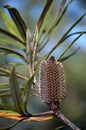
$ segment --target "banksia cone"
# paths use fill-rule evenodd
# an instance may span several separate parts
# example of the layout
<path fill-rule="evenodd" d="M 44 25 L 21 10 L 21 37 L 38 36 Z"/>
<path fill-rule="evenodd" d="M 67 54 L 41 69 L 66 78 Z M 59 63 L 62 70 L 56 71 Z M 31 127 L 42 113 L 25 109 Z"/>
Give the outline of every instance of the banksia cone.
<path fill-rule="evenodd" d="M 40 80 L 40 85 L 39 92 L 42 100 L 47 103 L 50 104 L 52 102 L 59 102 L 65 97 L 66 93 L 66 87 L 65 89 L 66 85 L 65 82 L 64 69 L 62 63 L 56 61 L 54 57 L 53 56 L 48 60 L 41 61 L 43 62 L 40 65 L 40 75 L 39 73 L 40 77 L 39 76 Z"/>

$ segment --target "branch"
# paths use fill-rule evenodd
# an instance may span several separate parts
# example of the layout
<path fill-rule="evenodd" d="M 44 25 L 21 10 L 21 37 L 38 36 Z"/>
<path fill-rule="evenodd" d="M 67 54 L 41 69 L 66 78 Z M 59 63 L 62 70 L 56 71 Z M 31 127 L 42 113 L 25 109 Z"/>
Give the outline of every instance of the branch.
<path fill-rule="evenodd" d="M 33 117 L 46 116 L 52 115 L 57 117 L 58 118 L 64 123 L 68 126 L 73 130 L 80 130 L 77 126 L 72 123 L 69 119 L 64 116 L 64 114 L 61 114 L 63 113 L 59 110 L 58 110 L 55 112 L 51 110 L 51 111 L 44 112 L 42 113 L 34 114 L 32 115 Z"/>
<path fill-rule="evenodd" d="M 55 116 L 61 120 L 63 121 L 61 122 L 63 122 L 73 130 L 80 130 L 77 126 L 72 123 L 69 119 L 64 116 L 64 114 L 61 114 L 63 113 L 59 110 L 57 110 L 55 114 Z"/>

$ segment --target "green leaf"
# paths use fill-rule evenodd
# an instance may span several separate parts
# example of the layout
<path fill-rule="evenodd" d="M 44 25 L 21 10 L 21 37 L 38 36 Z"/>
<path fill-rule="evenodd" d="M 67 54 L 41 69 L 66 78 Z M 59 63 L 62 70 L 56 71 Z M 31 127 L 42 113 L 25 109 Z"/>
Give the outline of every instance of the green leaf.
<path fill-rule="evenodd" d="M 58 60 L 60 60 L 69 49 L 79 38 L 84 34 L 82 33 L 80 34 L 78 35 L 80 36 L 78 36 L 72 41 L 70 45 L 67 46 L 67 47 L 62 53 L 59 57 Z"/>
<path fill-rule="evenodd" d="M 21 39 L 23 38 L 21 37 L 17 28 L 14 22 L 6 15 L 2 9 L 0 9 L 0 15 L 5 26 L 8 31 L 9 32 L 13 34 Z"/>
<path fill-rule="evenodd" d="M 9 53 L 10 55 L 12 53 L 17 55 L 23 59 L 24 61 L 24 57 L 25 58 L 23 54 L 19 53 L 17 49 L 15 47 L 15 49 L 11 47 L 5 46 L 0 46 L 0 50 L 2 50 Z"/>
<path fill-rule="evenodd" d="M 55 129 L 56 130 L 58 130 L 63 128 L 63 126 L 60 126 Z"/>
<path fill-rule="evenodd" d="M 55 27 L 58 25 L 61 20 L 63 16 L 63 14 L 65 14 L 66 11 L 66 9 L 65 9 L 65 12 L 64 13 L 61 13 L 65 4 L 67 2 L 64 0 L 62 0 L 60 6 L 59 6 L 55 16 L 54 17 L 50 25 L 50 26 L 48 26 L 47 30 L 46 30 L 45 35 L 42 41 L 41 41 L 41 46 L 42 46 L 41 48 L 45 46 L 45 42 L 47 38 L 50 39 L 51 38 L 51 36 L 49 36 L 50 35 L 50 33 L 53 33 Z M 49 16 L 50 17 L 51 14 Z M 66 8 L 66 7 L 65 7 Z M 49 19 L 49 18 L 48 19 Z M 48 20 L 47 20 L 48 21 Z M 48 23 L 48 22 L 47 22 Z"/>
<path fill-rule="evenodd" d="M 62 43 L 60 42 L 62 42 L 66 39 L 65 38 L 76 25 L 86 16 L 86 13 L 85 13 L 72 25 L 62 37 L 58 43 L 58 45 Z M 83 32 L 82 31 L 82 33 L 83 33 Z"/>
<path fill-rule="evenodd" d="M 74 52 L 65 57 L 61 58 L 58 60 L 57 61 L 63 62 L 68 59 L 72 56 L 75 55 L 80 48 L 77 48 Z"/>
<path fill-rule="evenodd" d="M 75 32 L 68 35 L 63 39 L 65 40 L 74 35 L 81 34 L 81 33 L 86 34 L 86 31 L 78 31 L 80 32 Z"/>
<path fill-rule="evenodd" d="M 23 113 L 22 106 L 22 100 L 19 87 L 17 77 L 15 71 L 15 67 L 14 67 L 10 75 L 10 87 L 12 95 L 13 101 L 16 111 L 22 114 Z"/>
<path fill-rule="evenodd" d="M 38 27 L 38 29 L 39 31 L 43 23 L 47 13 L 49 10 L 54 0 L 47 0 L 46 4 L 39 19 L 37 25 Z"/>
<path fill-rule="evenodd" d="M 48 34 L 52 32 L 53 34 L 53 30 L 57 27 L 55 26 L 59 26 L 58 25 L 61 21 L 67 10 L 69 6 L 73 0 L 71 0 L 67 3 L 65 7 L 64 6 L 66 2 L 66 0 L 62 0 L 62 1 L 58 9 L 55 17 L 52 23 L 50 30 L 49 29 Z M 63 9 L 63 7 L 64 7 L 64 8 Z"/>
<path fill-rule="evenodd" d="M 24 42 L 16 36 L 13 34 L 1 28 L 0 29 L 0 33 L 1 33 L 17 41 L 23 44 L 25 44 L 25 42 Z"/>
<path fill-rule="evenodd" d="M 23 87 L 25 88 L 24 91 L 23 102 L 23 106 L 26 113 L 27 113 L 27 105 L 29 93 L 32 87 L 34 80 L 34 76 L 35 72 L 25 84 Z"/>
<path fill-rule="evenodd" d="M 84 14 L 72 25 L 62 37 L 56 44 L 50 51 L 46 56 L 46 59 L 50 56 L 53 51 L 61 44 L 62 44 L 65 39 L 65 38 L 70 31 L 83 19 L 85 17 L 86 13 Z M 84 33 L 83 31 L 82 33 Z M 82 35 L 81 33 L 80 35 Z"/>
<path fill-rule="evenodd" d="M 12 7 L 8 5 L 3 6 L 6 8 L 7 8 L 11 16 L 19 31 L 24 41 L 26 41 L 26 32 L 27 28 L 25 22 L 24 21 L 17 10 L 17 9 Z"/>
<path fill-rule="evenodd" d="M 47 29 L 46 36 L 50 34 L 59 23 L 62 19 L 62 18 L 64 15 L 66 11 L 68 6 L 70 5 L 68 3 L 65 7 L 64 6 L 65 5 L 66 1 L 67 0 L 62 0 L 58 8 L 55 16 L 53 20 L 52 21 L 50 28 L 48 30 Z M 65 8 L 63 10 L 63 6 Z"/>
<path fill-rule="evenodd" d="M 9 87 L 8 86 L 4 87 L 6 86 L 2 86 L 5 88 L 3 88 L 4 89 L 0 88 L 0 97 L 5 97 L 6 98 L 11 96 L 10 89 L 5 87 Z M 2 85 L 1 83 L 0 86 Z M 4 83 L 4 85 L 5 85 L 5 84 Z"/>
<path fill-rule="evenodd" d="M 50 15 L 51 9 L 55 1 L 53 0 L 47 0 L 47 1 L 41 15 L 38 21 L 37 25 L 39 34 L 38 37 L 38 41 L 37 41 L 38 43 L 40 39 L 44 30 L 45 30 L 46 26 L 48 23 Z"/>
<path fill-rule="evenodd" d="M 5 67 L 1 66 L 0 67 L 0 71 L 5 73 L 7 77 L 8 76 L 11 74 L 11 70 Z M 28 78 L 24 76 L 23 75 L 16 72 L 17 77 L 22 78 L 20 79 L 28 80 Z"/>
<path fill-rule="evenodd" d="M 25 119 L 22 119 L 18 121 L 14 121 L 16 122 L 14 123 L 13 124 L 8 126 L 9 127 L 4 127 L 0 128 L 0 130 L 9 130 L 15 126 L 23 120 Z"/>

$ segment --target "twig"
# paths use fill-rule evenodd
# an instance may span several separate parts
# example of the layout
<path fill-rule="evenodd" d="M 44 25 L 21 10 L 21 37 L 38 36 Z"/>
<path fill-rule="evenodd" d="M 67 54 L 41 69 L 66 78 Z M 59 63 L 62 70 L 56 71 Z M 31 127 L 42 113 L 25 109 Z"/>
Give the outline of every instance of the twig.
<path fill-rule="evenodd" d="M 72 123 L 69 119 L 64 116 L 64 114 L 61 114 L 63 113 L 59 110 L 58 110 L 55 112 L 51 110 L 52 111 L 49 111 L 41 113 L 34 114 L 32 115 L 33 117 L 46 116 L 52 115 L 55 116 L 61 120 L 62 120 L 62 122 L 66 124 L 68 126 L 73 130 L 80 130 L 77 126 Z"/>
<path fill-rule="evenodd" d="M 44 116 L 53 115 L 55 113 L 52 111 L 46 111 L 48 112 L 44 112 L 31 115 L 34 117 Z"/>
<path fill-rule="evenodd" d="M 63 122 L 73 130 L 80 130 L 77 126 L 72 123 L 69 119 L 64 116 L 64 114 L 61 114 L 63 113 L 59 110 L 57 110 L 55 114 L 55 116 L 61 120 L 63 121 L 61 122 Z"/>

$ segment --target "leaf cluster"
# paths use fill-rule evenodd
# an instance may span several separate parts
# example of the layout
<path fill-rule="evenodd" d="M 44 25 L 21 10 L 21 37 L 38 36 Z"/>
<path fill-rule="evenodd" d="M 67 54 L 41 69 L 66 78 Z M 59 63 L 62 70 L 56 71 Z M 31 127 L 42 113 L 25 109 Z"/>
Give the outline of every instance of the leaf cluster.
<path fill-rule="evenodd" d="M 6 29 L 4 29 L 0 27 L 0 35 L 3 37 L 0 37 L 0 59 L 4 57 L 3 56 L 7 59 L 8 59 L 8 65 L 4 59 L 4 64 L 0 63 L 0 76 L 8 79 L 8 81 L 6 82 L 0 83 L 0 94 L 1 102 L 0 106 L 1 110 L 0 113 L 2 114 L 5 107 L 6 110 L 10 110 L 10 106 L 6 106 L 3 99 L 5 97 L 9 99 L 10 97 L 12 100 L 12 108 L 11 110 L 20 114 L 24 118 L 19 121 L 21 121 L 26 118 L 31 116 L 28 111 L 27 106 L 29 96 L 31 95 L 30 90 L 34 90 L 35 89 L 38 93 L 38 84 L 37 80 L 39 64 L 40 64 L 42 60 L 47 59 L 52 55 L 53 51 L 54 51 L 70 37 L 73 35 L 78 35 L 67 47 L 57 59 L 58 61 L 62 62 L 66 60 L 77 52 L 79 48 L 78 48 L 73 52 L 70 55 L 66 56 L 65 55 L 70 48 L 82 35 L 86 33 L 86 31 L 81 31 L 73 33 L 70 33 L 73 28 L 85 17 L 86 13 L 81 16 L 64 34 L 59 41 L 57 39 L 57 41 L 52 49 L 41 57 L 40 56 L 41 51 L 42 51 L 52 38 L 51 36 L 55 34 L 55 28 L 58 28 L 60 23 L 62 20 L 68 8 L 73 0 L 69 0 L 69 3 L 65 0 L 61 0 L 61 2 L 54 17 L 54 18 L 50 24 L 50 16 L 53 8 L 56 2 L 55 0 L 47 0 L 42 13 L 38 21 L 34 30 L 34 34 L 31 34 L 30 30 L 27 27 L 25 22 L 16 8 L 11 7 L 10 5 L 6 5 L 4 6 L 8 11 L 11 17 L 11 19 L 7 17 L 3 10 L 0 9 L 0 15 L 4 24 L 5 28 Z M 23 67 L 27 69 L 25 70 L 28 70 L 28 74 L 24 75 L 23 72 L 19 71 L 18 69 Z M 10 127 L 8 128 L 11 128 L 16 125 L 15 124 Z M 5 113 L 7 111 L 4 111 L 4 115 Z"/>

